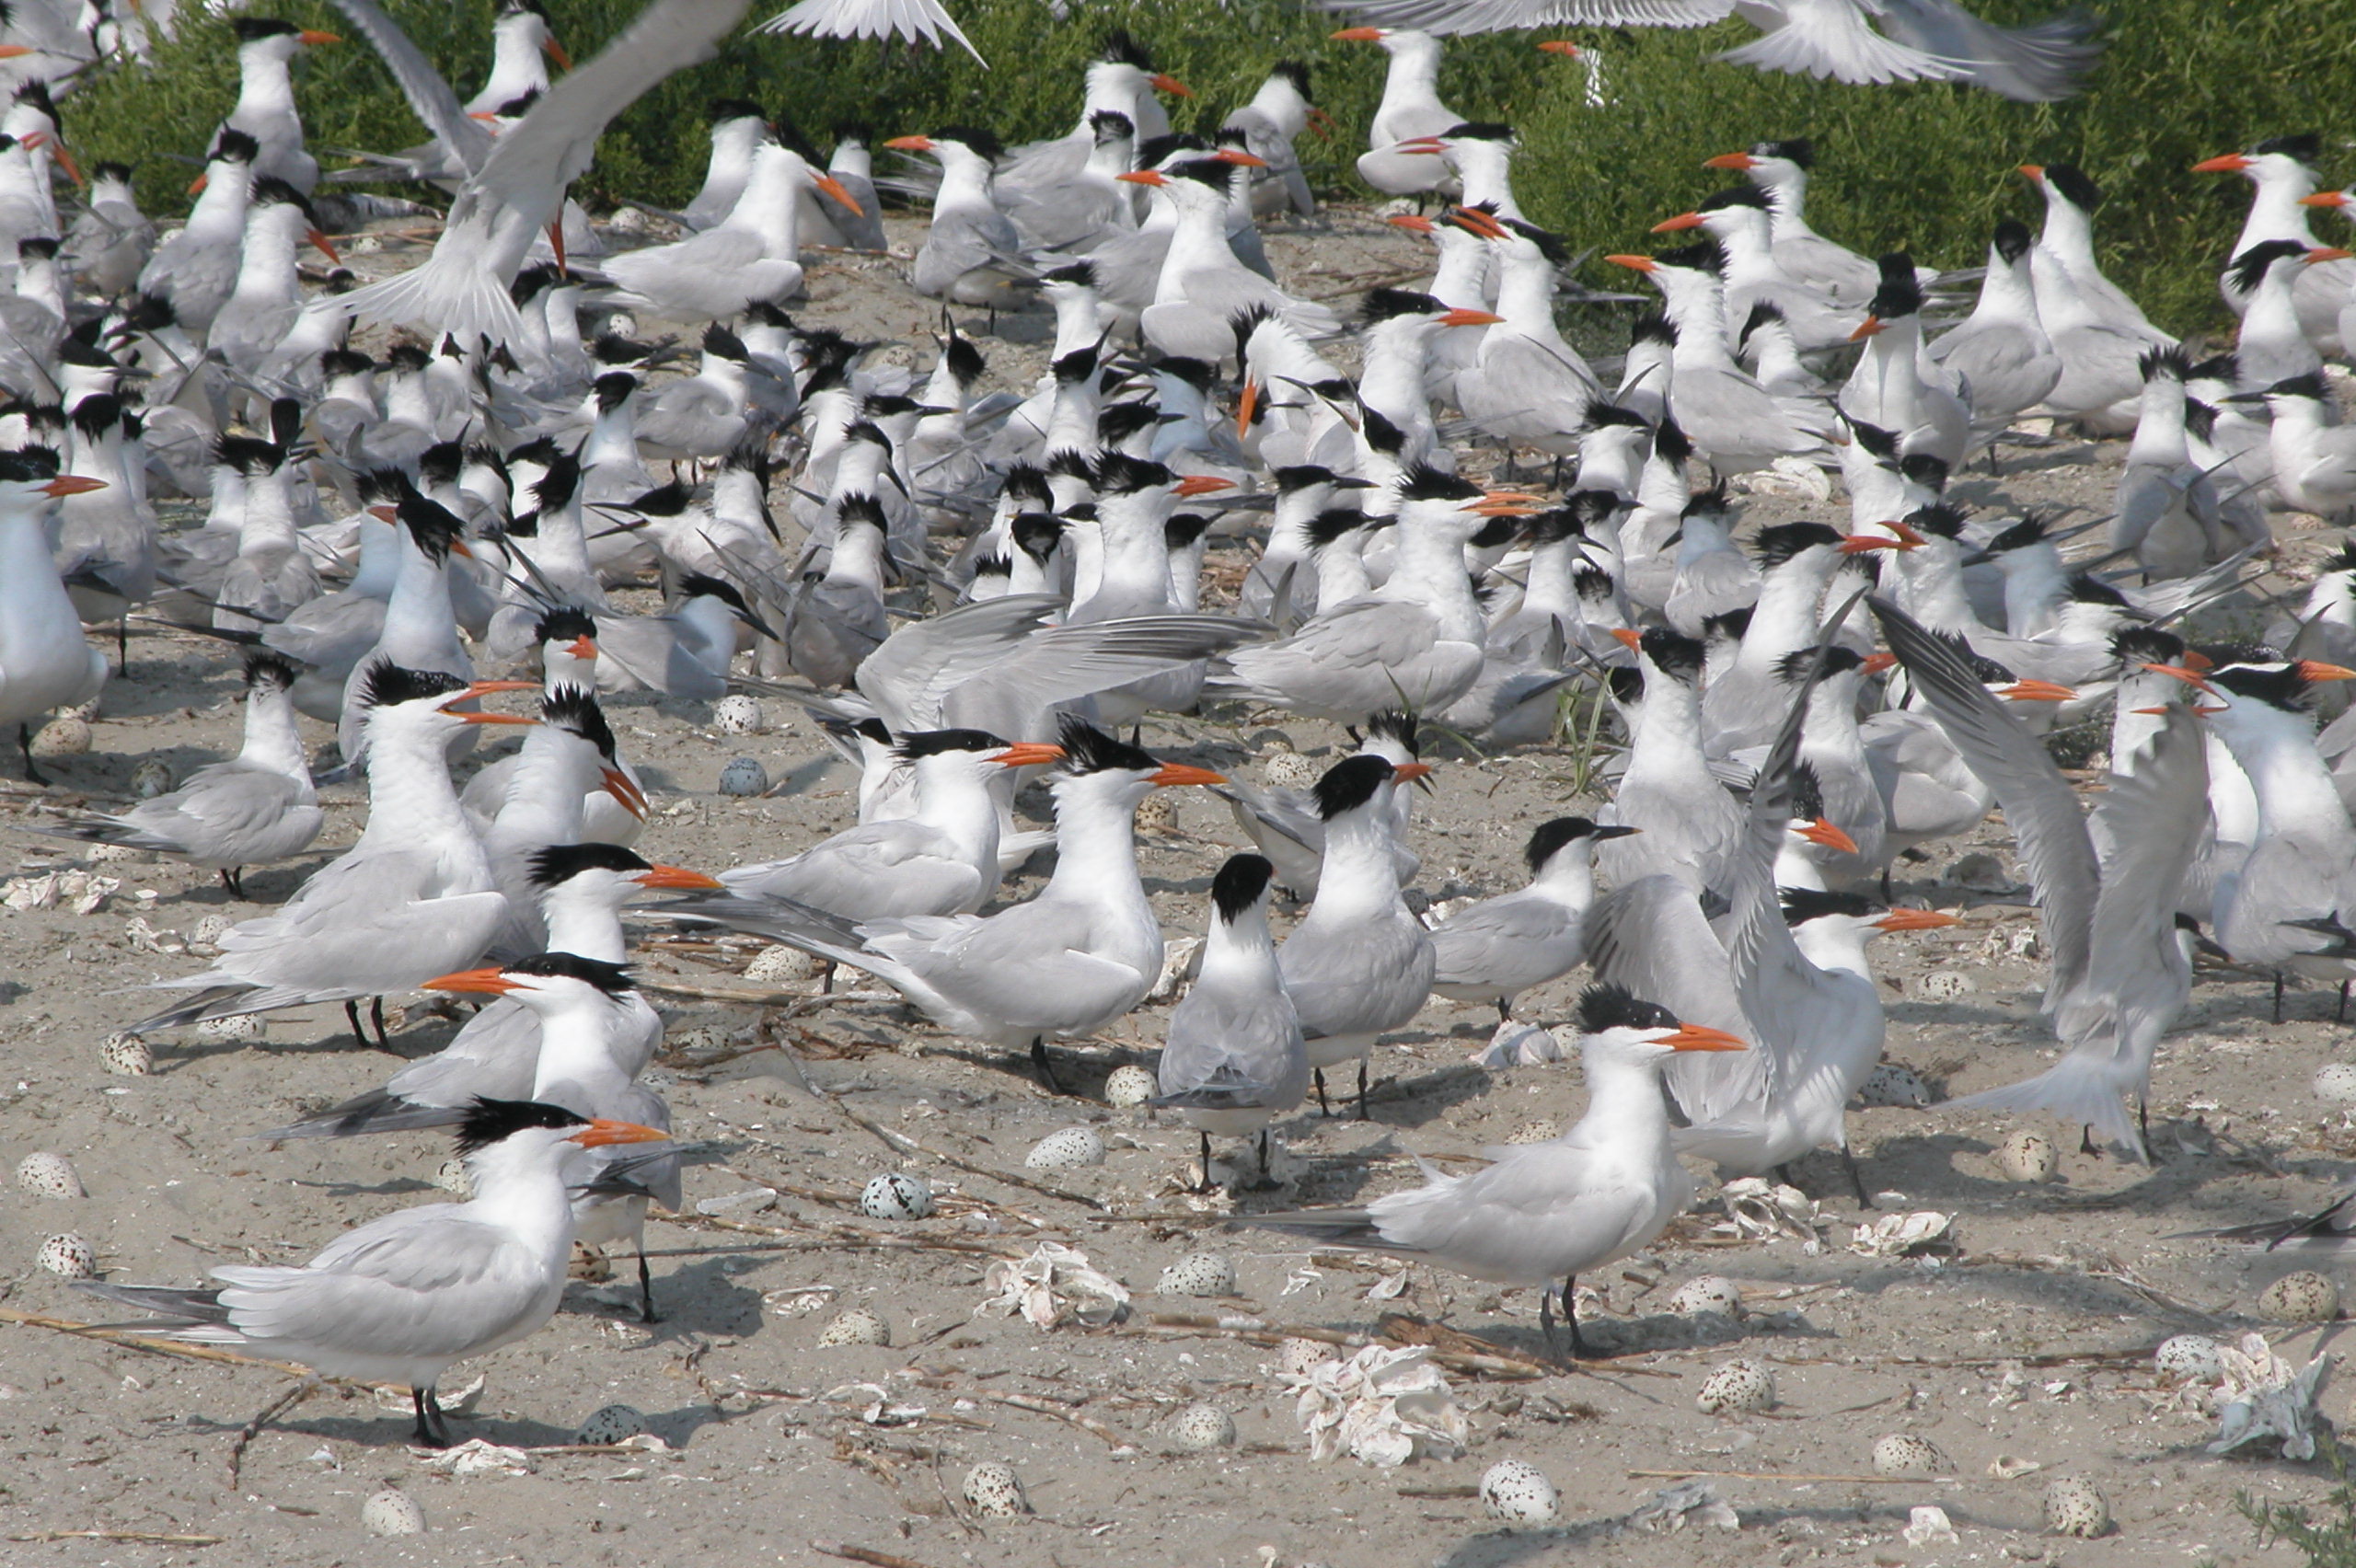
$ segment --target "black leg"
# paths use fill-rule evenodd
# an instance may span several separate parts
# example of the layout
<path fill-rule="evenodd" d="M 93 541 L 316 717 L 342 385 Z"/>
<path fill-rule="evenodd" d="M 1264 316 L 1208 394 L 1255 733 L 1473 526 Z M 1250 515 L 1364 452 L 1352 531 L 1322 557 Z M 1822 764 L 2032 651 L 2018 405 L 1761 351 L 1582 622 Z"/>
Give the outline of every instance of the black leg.
<path fill-rule="evenodd" d="M 430 1386 L 424 1392 L 426 1411 L 436 1436 L 435 1447 L 446 1447 L 453 1446 L 454 1440 L 450 1431 L 446 1415 L 438 1402 L 438 1391 Z"/>
<path fill-rule="evenodd" d="M 365 1049 L 370 1043 L 360 1019 L 356 999 L 347 999 L 343 1004 L 349 1024 L 358 1044 Z"/>
<path fill-rule="evenodd" d="M 1892 872 L 1891 868 L 1886 865 L 1881 875 L 1880 888 L 1882 900 L 1886 905 L 1893 901 Z"/>
<path fill-rule="evenodd" d="M 1541 1313 L 1542 1332 L 1549 1353 L 1558 1363 L 1565 1360 L 1555 1331 L 1553 1313 L 1553 1287 L 1550 1285 L 1542 1287 L 1541 1301 Z"/>
<path fill-rule="evenodd" d="M 1773 1170 L 1780 1184 L 1797 1188 L 1796 1179 L 1788 1163 L 1777 1164 Z"/>
<path fill-rule="evenodd" d="M 1257 1149 L 1263 1186 L 1274 1186 L 1271 1157 L 1271 1135 L 1268 1127 L 1264 1124 L 1259 1131 L 1257 1137 Z"/>
<path fill-rule="evenodd" d="M 2139 1127 L 2148 1149 L 2151 1135 L 2148 1117 L 2148 1101 L 2139 1097 L 2138 1114 Z"/>
<path fill-rule="evenodd" d="M 1369 1058 L 1361 1056 L 1358 1070 L 1357 1095 L 1358 1119 L 1363 1122 L 1370 1120 L 1368 1096 L 1369 1085 Z"/>
<path fill-rule="evenodd" d="M 2091 1124 L 2084 1124 L 2082 1128 L 2082 1141 L 2079 1152 L 2099 1158 L 2102 1152 L 2093 1140 Z"/>
<path fill-rule="evenodd" d="M 2277 1025 L 2283 1021 L 2282 1006 L 2285 982 L 2283 975 L 2279 970 L 2273 979 L 2273 1020 Z"/>
<path fill-rule="evenodd" d="M 1321 1109 L 1321 1114 L 1329 1119 L 1332 1115 L 1322 1068 L 1313 1070 L 1314 1084 Z"/>
<path fill-rule="evenodd" d="M 638 1255 L 638 1271 L 641 1300 L 639 1320 L 643 1323 L 653 1323 L 660 1320 L 654 1306 L 652 1290 L 651 1271 L 641 1239 Z"/>
<path fill-rule="evenodd" d="M 380 1048 L 389 1047 L 385 1020 L 382 997 L 378 996 L 371 999 L 371 1017 L 376 1037 L 376 1043 Z"/>
<path fill-rule="evenodd" d="M 1509 998 L 1501 997 L 1496 1002 L 1500 1027 L 1511 1020 Z"/>
<path fill-rule="evenodd" d="M 2339 985 L 2335 1020 L 2339 1023 L 2346 1023 L 2350 981 L 2343 980 Z"/>
<path fill-rule="evenodd" d="M 1063 1095 L 1068 1092 L 1060 1082 L 1049 1055 L 1043 1037 L 1035 1037 L 1031 1047 L 1031 1056 L 1044 1085 L 1051 1094 Z"/>
<path fill-rule="evenodd" d="M 128 650 L 127 641 L 128 610 L 118 623 L 119 674 L 124 678 L 128 677 Z"/>
<path fill-rule="evenodd" d="M 1575 1361 L 1588 1358 L 1588 1352 L 1580 1331 L 1576 1313 L 1576 1275 L 1565 1276 L 1562 1290 L 1563 1311 L 1571 1344 L 1571 1359 Z"/>
<path fill-rule="evenodd" d="M 1212 1191 L 1215 1185 L 1212 1178 L 1210 1145 L 1207 1130 L 1198 1129 L 1200 1169 L 1200 1180 L 1195 1191 L 1204 1194 Z"/>
<path fill-rule="evenodd" d="M 822 995 L 831 995 L 834 986 L 837 966 L 833 961 L 825 961 L 822 970 Z"/>
<path fill-rule="evenodd" d="M 233 897 L 242 900 L 246 897 L 242 886 L 241 868 L 223 868 L 219 873 L 222 883 Z"/>
<path fill-rule="evenodd" d="M 412 1387 L 412 1404 L 415 1416 L 414 1440 L 420 1447 L 439 1447 L 428 1421 L 426 1412 L 426 1389 Z"/>
<path fill-rule="evenodd" d="M 1862 1174 L 1853 1152 L 1845 1145 L 1841 1147 L 1841 1156 L 1856 1198 L 1861 1207 L 1871 1209 L 1874 1205 L 1866 1192 Z"/>
<path fill-rule="evenodd" d="M 19 725 L 19 742 L 26 780 L 38 786 L 46 786 L 50 781 L 36 767 L 30 748 L 32 733 L 30 726 L 29 722 Z"/>

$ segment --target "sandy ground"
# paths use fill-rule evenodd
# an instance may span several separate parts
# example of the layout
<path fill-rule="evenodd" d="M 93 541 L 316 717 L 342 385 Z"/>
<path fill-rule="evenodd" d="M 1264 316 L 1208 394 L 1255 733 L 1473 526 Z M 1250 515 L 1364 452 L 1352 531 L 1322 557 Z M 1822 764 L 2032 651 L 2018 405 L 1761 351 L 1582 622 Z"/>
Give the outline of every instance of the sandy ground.
<path fill-rule="evenodd" d="M 1954 1216 L 1953 1255 L 1892 1261 L 1852 1250 L 1860 1213 L 1830 1156 L 1801 1164 L 1821 1244 L 1732 1237 L 1715 1192 L 1647 1253 L 1596 1278 L 1588 1331 L 1623 1354 L 1568 1375 L 1537 1366 L 1536 1294 L 1299 1250 L 1220 1227 L 1231 1200 L 1191 1196 L 1192 1131 L 1100 1097 L 1115 1064 L 1151 1063 L 1169 1002 L 1145 1009 L 1068 1066 L 1090 1098 L 1049 1099 L 1018 1061 L 956 1043 L 868 993 L 768 1009 L 710 996 L 761 994 L 740 974 L 753 950 L 674 943 L 650 950 L 641 971 L 677 1014 L 660 1078 L 697 1153 L 689 1205 L 726 1204 L 651 1229 L 664 1321 L 645 1329 L 591 1282 L 539 1335 L 452 1376 L 489 1379 L 459 1435 L 537 1450 L 535 1474 L 449 1479 L 405 1446 L 408 1418 L 357 1390 L 322 1389 L 239 1444 L 239 1430 L 291 1386 L 281 1371 L 170 1357 L 22 1322 L 0 1328 L 0 1528 L 11 1563 L 814 1562 L 810 1541 L 848 1542 L 920 1564 L 1855 1563 L 2292 1562 L 2257 1549 L 2234 1497 L 2317 1498 L 2320 1468 L 2204 1454 L 2214 1423 L 2158 1384 L 2147 1352 L 2172 1333 L 2254 1328 L 2259 1290 L 2295 1264 L 2171 1235 L 2319 1204 L 2356 1171 L 2356 1131 L 2308 1082 L 2343 1046 L 2327 994 L 2297 994 L 2278 1027 L 2259 983 L 2207 978 L 2156 1070 L 2154 1169 L 2070 1152 L 2050 1184 L 2004 1180 L 1998 1121 L 1910 1108 L 1861 1110 L 1851 1124 L 1882 1210 Z M 160 1040 L 149 1076 L 110 1076 L 99 1043 L 143 1005 L 123 988 L 201 963 L 185 947 L 207 917 L 256 915 L 297 886 L 306 865 L 252 871 L 242 905 L 201 872 L 144 859 L 85 861 L 20 839 L 13 875 L 76 865 L 120 882 L 98 909 L 0 909 L 0 1014 L 13 1068 L 0 1082 L 0 1156 L 66 1154 L 90 1195 L 60 1202 L 13 1189 L 0 1211 L 6 1312 L 89 1320 L 107 1315 L 33 1264 L 42 1237 L 79 1231 L 115 1280 L 190 1283 L 225 1261 L 297 1262 L 346 1225 L 439 1196 L 435 1137 L 268 1147 L 247 1135 L 380 1082 L 394 1058 L 352 1045 L 335 1010 L 273 1017 L 262 1043 Z M 1246 1204 L 1343 1203 L 1415 1182 L 1414 1157 L 1448 1160 L 1582 1108 L 1576 1064 L 1482 1070 L 1487 1011 L 1438 1002 L 1378 1054 L 1373 1123 L 1302 1114 L 1281 1126 L 1299 1186 Z M 1900 896 L 1967 912 L 1959 928 L 1881 942 L 1892 1057 L 1946 1092 L 2007 1082 L 2050 1056 L 2028 909 L 1938 880 L 1963 852 L 2003 844 L 1995 825 L 1902 871 Z M 659 799 L 641 851 L 707 870 L 789 851 L 853 821 L 852 781 L 799 715 L 772 701 L 768 733 L 721 737 L 701 710 L 625 696 L 610 711 Z M 1309 1459 L 1275 1339 L 1292 1328 L 1362 1336 L 1388 1313 L 1444 1324 L 1421 1335 L 1504 1359 L 1503 1377 L 1450 1372 L 1471 1449 L 1396 1470 Z M 7 820 L 128 799 L 133 766 L 157 758 L 179 774 L 237 745 L 232 664 L 213 644 L 144 632 L 106 695 L 91 754 L 54 761 L 56 787 L 0 794 Z M 1594 802 L 1569 793 L 1576 759 L 1555 749 L 1480 759 L 1442 748 L 1437 794 L 1417 807 L 1422 892 L 1436 900 L 1512 886 L 1530 824 Z M 1126 1320 L 1101 1331 L 977 1313 L 986 1267 L 1054 1240 L 1132 1291 Z M 1210 873 L 1241 837 L 1216 800 L 1181 790 L 1146 840 L 1147 882 L 1171 937 L 1200 932 Z M 1362 213 L 1271 246 L 1299 289 L 1336 295 L 1413 271 L 1417 248 Z M 2120 449 L 2065 444 L 1957 489 L 1973 505 L 2073 502 L 2104 511 Z M 882 337 L 921 337 L 937 309 L 892 287 L 892 263 L 859 259 L 816 268 L 809 315 Z M 1333 755 L 1325 726 L 1149 724 L 1162 754 L 1250 775 L 1275 751 Z M 1535 1463 L 1563 1490 L 1559 1529 L 1504 1534 L 1472 1493 L 1485 1467 L 1509 1458 Z M 1740 1524 L 1651 1532 L 1627 1517 L 1685 1472 L 1706 1472 Z M 1703 1414 L 1695 1395 L 1714 1367 L 1738 1355 L 1773 1369 L 1781 1404 L 1746 1417 Z M 2046 1534 L 2039 1500 L 2056 1476 L 2092 1480 L 2119 1520 L 2101 1540 Z M 871 1175 L 905 1167 L 932 1180 L 941 1213 L 917 1224 L 863 1219 L 855 1194 Z M 1010 1180 L 1039 1137 L 1083 1123 L 1104 1139 L 1103 1165 Z M 614 1402 L 639 1410 L 661 1448 L 563 1452 L 585 1417 Z M 1011 1463 L 1036 1513 L 982 1519 L 959 1499 L 968 1468 Z M 1156 1289 L 1167 1264 L 1205 1249 L 1233 1260 L 1236 1297 L 1207 1301 Z M 1945 1455 L 1933 1478 L 1877 1480 L 1868 1450 L 1894 1432 L 1928 1437 Z M 1180 1451 L 1168 1418 L 1197 1401 L 1231 1412 L 1240 1445 L 1207 1454 Z M 1675 1287 L 1705 1273 L 1738 1282 L 1747 1320 L 1669 1316 Z M 378 1539 L 360 1528 L 361 1501 L 391 1484 L 421 1504 L 428 1534 Z M 881 1315 L 892 1346 L 820 1346 L 827 1321 L 852 1306 Z M 781 784 L 768 800 L 716 794 L 722 766 L 755 755 Z M 455 1023 L 414 1007 L 393 1039 L 398 1057 L 437 1049 Z M 2269 1330 L 2293 1362 L 2334 1347 L 2338 1327 Z M 1911 1508 L 1944 1507 L 1960 1539 L 1907 1540 Z M 987 345 L 1002 385 L 1036 371 L 1032 343 Z M 337 790 L 327 847 L 351 841 L 363 804 Z M 1529 997 L 1528 1016 L 1560 1020 L 1576 983 Z M 193 1537 L 179 1545 L 45 1536 L 97 1530 Z"/>

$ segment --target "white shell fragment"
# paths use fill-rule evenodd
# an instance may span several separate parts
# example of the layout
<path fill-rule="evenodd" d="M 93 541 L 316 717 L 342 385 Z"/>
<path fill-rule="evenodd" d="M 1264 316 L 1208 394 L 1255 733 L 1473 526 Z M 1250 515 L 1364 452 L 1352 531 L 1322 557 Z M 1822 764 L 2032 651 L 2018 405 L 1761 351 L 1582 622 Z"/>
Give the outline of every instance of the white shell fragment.
<path fill-rule="evenodd" d="M 746 735 L 761 733 L 767 727 L 766 716 L 758 701 L 746 694 L 733 694 L 722 697 L 711 708 L 711 725 L 717 732 L 731 735 Z"/>
<path fill-rule="evenodd" d="M 1932 1476 L 1948 1473 L 1952 1468 L 1946 1455 L 1931 1440 L 1913 1435 L 1897 1434 L 1883 1436 L 1875 1444 L 1871 1452 L 1872 1468 L 1877 1474 L 1899 1477 Z"/>
<path fill-rule="evenodd" d="M 1669 1302 L 1669 1311 L 1680 1315 L 1717 1314 L 1739 1320 L 1744 1311 L 1740 1291 L 1731 1281 L 1716 1275 L 1698 1275 L 1683 1283 L 1672 1294 Z"/>
<path fill-rule="evenodd" d="M 1104 1094 L 1107 1103 L 1118 1110 L 1143 1105 L 1158 1092 L 1158 1083 L 1154 1075 L 1144 1067 L 1132 1064 L 1114 1067 L 1105 1081 Z"/>
<path fill-rule="evenodd" d="M 92 1279 L 98 1275 L 95 1253 L 89 1243 L 76 1233 L 60 1233 L 47 1238 L 39 1245 L 38 1257 L 39 1265 L 49 1273 L 69 1280 Z"/>
<path fill-rule="evenodd" d="M 1929 1545 L 1959 1543 L 1959 1538 L 1946 1510 L 1934 1505 L 1917 1505 L 1910 1510 L 1909 1523 L 1901 1531 L 1901 1537 L 1909 1545 L 1919 1547 Z"/>
<path fill-rule="evenodd" d="M 1932 1095 L 1927 1083 L 1912 1069 L 1900 1063 L 1885 1061 L 1876 1064 L 1857 1090 L 1857 1099 L 1865 1108 L 1922 1108 L 1931 1104 Z"/>
<path fill-rule="evenodd" d="M 1197 1452 L 1210 1451 L 1232 1446 L 1237 1436 L 1235 1424 L 1230 1412 L 1216 1404 L 1199 1402 L 1182 1407 L 1170 1421 L 1172 1440 L 1182 1449 Z"/>
<path fill-rule="evenodd" d="M 2311 1085 L 2317 1097 L 2327 1101 L 2341 1103 L 2356 1103 L 2356 1063 L 2335 1062 L 2325 1064 L 2316 1071 Z"/>
<path fill-rule="evenodd" d="M 2091 1539 L 2105 1535 L 2112 1526 L 2111 1512 L 2106 1497 L 2090 1481 L 2076 1477 L 2062 1477 L 2052 1482 L 2044 1492 L 2043 1509 L 2047 1527 L 2056 1534 Z"/>
<path fill-rule="evenodd" d="M 1703 1382 L 1696 1399 L 1698 1408 L 1707 1413 L 1738 1413 L 1773 1409 L 1778 1401 L 1772 1371 L 1757 1363 L 1739 1359 L 1728 1362 L 1715 1369 Z"/>
<path fill-rule="evenodd" d="M 1085 1253 L 1057 1242 L 1043 1242 L 1024 1259 L 996 1262 L 986 1271 L 984 1284 L 994 1294 L 976 1309 L 1008 1315 L 1018 1313 L 1039 1328 L 1048 1329 L 1074 1321 L 1088 1327 L 1100 1327 L 1119 1318 L 1126 1309 L 1130 1295 L 1125 1286 L 1091 1267 Z"/>
<path fill-rule="evenodd" d="M 582 1446 L 613 1446 L 648 1431 L 644 1415 L 631 1405 L 615 1402 L 597 1410 L 581 1425 L 573 1441 Z"/>
<path fill-rule="evenodd" d="M 888 1346 L 891 1342 L 888 1325 L 879 1314 L 868 1308 L 856 1307 L 842 1311 L 827 1322 L 817 1342 L 820 1346 L 861 1345 Z"/>
<path fill-rule="evenodd" d="M 988 1517 L 1016 1517 L 1031 1511 L 1018 1475 L 1011 1466 L 997 1462 L 983 1462 L 970 1469 L 963 1485 L 964 1499 L 976 1513 Z"/>
<path fill-rule="evenodd" d="M 2175 1336 L 2160 1344 L 2154 1353 L 2154 1369 L 2163 1377 L 2181 1381 L 2214 1383 L 2224 1375 L 2223 1345 L 2207 1336 L 2188 1333 Z"/>
<path fill-rule="evenodd" d="M 1934 1254 L 1951 1254 L 1959 1250 L 1953 1235 L 1954 1216 L 1927 1211 L 1906 1214 L 1889 1214 L 1854 1228 L 1850 1251 L 1868 1255 L 1889 1258 Z"/>
<path fill-rule="evenodd" d="M 77 1199 L 87 1194 L 72 1164 L 64 1156 L 48 1151 L 38 1151 L 24 1157 L 16 1169 L 16 1181 L 20 1189 L 38 1195 L 58 1200 Z"/>
<path fill-rule="evenodd" d="M 2269 1284 L 2261 1294 L 2258 1302 L 2259 1316 L 2267 1320 L 2286 1323 L 2326 1322 L 2338 1318 L 2340 1303 L 2339 1288 L 2330 1277 L 2310 1270 L 2287 1274 Z"/>
<path fill-rule="evenodd" d="M 2033 1130 L 2015 1130 L 2004 1139 L 1996 1151 L 1997 1165 L 2006 1179 L 2016 1182 L 2036 1183 L 2050 1181 L 2059 1170 L 2059 1155 L 2051 1141 Z"/>
<path fill-rule="evenodd" d="M 2217 1455 L 2253 1442 L 2280 1440 L 2281 1457 L 2300 1462 L 2315 1457 L 2316 1427 L 2320 1419 L 2316 1402 L 2332 1358 L 2322 1355 L 2301 1370 L 2277 1355 L 2261 1333 L 2246 1334 L 2237 1345 L 2219 1346 L 2224 1367 L 2216 1398 L 2221 1435 L 2206 1450 Z"/>
<path fill-rule="evenodd" d="M 1204 1251 L 1186 1254 L 1163 1269 L 1157 1288 L 1159 1294 L 1200 1297 L 1234 1296 L 1238 1290 L 1233 1261 L 1224 1254 Z"/>
<path fill-rule="evenodd" d="M 869 1217 L 883 1220 L 912 1220 L 925 1218 L 933 1213 L 933 1197 L 929 1182 L 921 1176 L 906 1172 L 889 1172 L 872 1178 L 863 1188 L 860 1203 L 860 1211 Z"/>
<path fill-rule="evenodd" d="M 1042 1139 L 1031 1149 L 1024 1161 L 1026 1168 L 1035 1170 L 1067 1170 L 1103 1164 L 1105 1157 L 1105 1147 L 1100 1135 L 1091 1127 L 1078 1125 L 1061 1129 Z"/>
<path fill-rule="evenodd" d="M 1345 1360 L 1329 1359 L 1299 1375 L 1286 1375 L 1279 1380 L 1297 1392 L 1296 1413 L 1310 1439 L 1311 1459 L 1322 1463 L 1345 1452 L 1360 1461 L 1388 1470 L 1420 1457 L 1452 1458 L 1464 1452 L 1470 1436 L 1466 1416 L 1456 1407 L 1447 1379 L 1428 1360 L 1428 1347 L 1391 1348 L 1370 1344 Z"/>
<path fill-rule="evenodd" d="M 766 794 L 771 783 L 765 767 L 758 759 L 748 756 L 732 758 L 722 768 L 718 778 L 719 793 L 734 797 L 751 797 Z"/>
<path fill-rule="evenodd" d="M 1560 1515 L 1560 1495 L 1555 1486 L 1540 1469 L 1523 1460 L 1506 1459 L 1491 1466 L 1484 1474 L 1479 1484 L 1479 1495 L 1488 1516 L 1509 1526 L 1541 1528 L 1553 1525 Z"/>
<path fill-rule="evenodd" d="M 107 1073 L 117 1076 L 146 1076 L 153 1071 L 154 1058 L 152 1049 L 136 1034 L 122 1032 L 110 1035 L 102 1043 L 100 1053 L 102 1066 Z"/>
<path fill-rule="evenodd" d="M 420 1505 L 405 1493 L 397 1489 L 387 1489 L 372 1495 L 363 1504 L 360 1516 L 363 1528 L 369 1534 L 387 1537 L 423 1533 L 426 1528 L 424 1515 Z"/>

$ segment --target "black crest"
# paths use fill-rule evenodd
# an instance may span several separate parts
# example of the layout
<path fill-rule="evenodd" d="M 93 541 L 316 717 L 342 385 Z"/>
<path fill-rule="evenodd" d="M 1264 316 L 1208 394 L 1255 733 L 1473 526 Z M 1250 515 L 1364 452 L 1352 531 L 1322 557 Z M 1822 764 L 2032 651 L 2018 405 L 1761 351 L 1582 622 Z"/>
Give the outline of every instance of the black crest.
<path fill-rule="evenodd" d="M 1212 889 L 1213 900 L 1222 924 L 1232 925 L 1254 905 L 1264 894 L 1274 874 L 1272 863 L 1257 854 L 1242 853 L 1229 858 L 1215 875 Z"/>
<path fill-rule="evenodd" d="M 903 733 L 895 751 L 902 760 L 913 762 L 923 757 L 953 752 L 983 753 L 1004 749 L 1008 743 L 997 735 L 980 730 L 954 728 Z"/>
<path fill-rule="evenodd" d="M 1313 790 L 1321 818 L 1328 822 L 1371 801 L 1394 777 L 1395 769 L 1389 761 L 1380 756 L 1361 754 L 1345 759 L 1328 769 L 1318 780 Z"/>
<path fill-rule="evenodd" d="M 461 1157 L 502 1142 L 517 1133 L 531 1128 L 567 1129 L 588 1125 L 588 1119 L 557 1105 L 538 1101 L 502 1100 L 480 1096 L 472 1102 L 460 1124 L 456 1147 Z"/>
<path fill-rule="evenodd" d="M 1663 1006 L 1638 998 L 1625 987 L 1613 984 L 1600 984 L 1588 987 L 1581 994 L 1576 1011 L 1577 1026 L 1583 1034 L 1599 1034 L 1613 1029 L 1674 1030 L 1680 1021 Z"/>
<path fill-rule="evenodd" d="M 408 669 L 395 663 L 389 658 L 380 657 L 369 664 L 361 693 L 362 707 L 371 709 L 398 705 L 453 694 L 464 690 L 468 683 L 443 672 Z"/>
<path fill-rule="evenodd" d="M 651 870 L 651 863 L 625 847 L 591 841 L 573 844 L 549 846 L 534 852 L 527 860 L 529 881 L 541 887 L 555 887 L 588 870 L 600 870 L 625 876 Z"/>
<path fill-rule="evenodd" d="M 1058 741 L 1066 752 L 1066 770 L 1074 775 L 1110 771 L 1127 771 L 1149 775 L 1161 766 L 1149 753 L 1121 741 L 1073 716 L 1066 715 L 1060 720 Z"/>

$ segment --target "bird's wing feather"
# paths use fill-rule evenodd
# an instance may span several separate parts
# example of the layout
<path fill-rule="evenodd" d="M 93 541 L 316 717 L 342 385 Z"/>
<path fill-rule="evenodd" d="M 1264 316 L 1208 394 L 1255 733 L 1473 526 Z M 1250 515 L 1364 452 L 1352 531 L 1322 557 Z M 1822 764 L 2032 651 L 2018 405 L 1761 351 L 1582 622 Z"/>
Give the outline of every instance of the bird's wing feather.
<path fill-rule="evenodd" d="M 494 138 L 485 124 L 469 117 L 453 89 L 396 21 L 371 0 L 332 0 L 336 6 L 375 49 L 417 116 L 469 175 L 479 168 L 490 155 Z"/>

